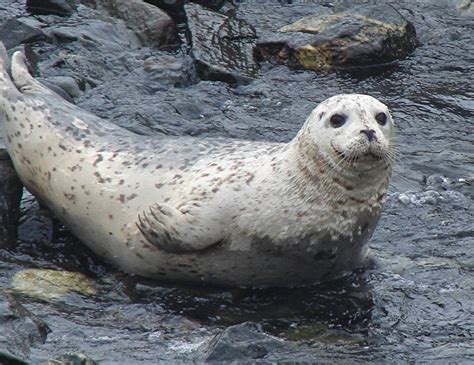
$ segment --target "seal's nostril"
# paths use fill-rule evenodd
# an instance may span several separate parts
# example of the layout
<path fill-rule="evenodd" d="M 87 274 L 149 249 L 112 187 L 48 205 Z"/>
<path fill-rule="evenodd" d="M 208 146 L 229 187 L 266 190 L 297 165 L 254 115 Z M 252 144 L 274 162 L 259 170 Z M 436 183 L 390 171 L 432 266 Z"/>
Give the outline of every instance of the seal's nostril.
<path fill-rule="evenodd" d="M 365 134 L 370 142 L 374 139 L 376 140 L 376 138 L 375 134 L 376 134 L 375 130 L 371 129 L 364 129 L 366 130 L 361 130 L 360 133 Z"/>

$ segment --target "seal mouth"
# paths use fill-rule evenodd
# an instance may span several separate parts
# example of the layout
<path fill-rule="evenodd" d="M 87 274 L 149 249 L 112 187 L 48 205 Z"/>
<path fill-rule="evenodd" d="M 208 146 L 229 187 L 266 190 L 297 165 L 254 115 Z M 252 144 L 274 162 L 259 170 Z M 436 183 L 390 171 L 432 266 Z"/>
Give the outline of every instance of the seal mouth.
<path fill-rule="evenodd" d="M 364 153 L 358 154 L 347 154 L 336 148 L 336 147 L 332 146 L 334 153 L 338 156 L 341 161 L 354 162 L 367 161 L 371 162 L 369 161 L 377 160 L 375 161 L 383 160 L 383 156 L 375 153 L 371 151 L 370 150 Z"/>

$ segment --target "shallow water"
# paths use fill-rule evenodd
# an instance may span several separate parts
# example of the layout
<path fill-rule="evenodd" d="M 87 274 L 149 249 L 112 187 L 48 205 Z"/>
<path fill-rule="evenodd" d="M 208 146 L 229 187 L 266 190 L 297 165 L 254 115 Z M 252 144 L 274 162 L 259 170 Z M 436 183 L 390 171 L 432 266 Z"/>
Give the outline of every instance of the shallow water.
<path fill-rule="evenodd" d="M 35 45 L 34 50 L 47 52 L 38 65 L 41 76 L 71 75 L 87 78 L 89 85 L 76 104 L 141 134 L 183 134 L 279 141 L 288 141 L 294 136 L 313 107 L 321 100 L 338 93 L 369 93 L 391 106 L 398 130 L 397 144 L 399 155 L 386 208 L 370 244 L 378 261 L 378 268 L 310 289 L 251 290 L 178 287 L 124 275 L 103 263 L 75 240 L 27 195 L 23 202 L 23 215 L 18 248 L 0 252 L 0 288 L 10 288 L 15 272 L 27 268 L 48 268 L 83 272 L 96 288 L 96 294 L 71 293 L 49 301 L 17 294 L 26 307 L 47 322 L 52 331 L 45 344 L 31 349 L 29 360 L 35 363 L 69 351 L 82 352 L 103 363 L 147 363 L 160 361 L 201 359 L 203 349 L 213 336 L 228 326 L 250 321 L 261 324 L 264 332 L 285 340 L 283 347 L 266 353 L 266 361 L 296 360 L 359 363 L 409 361 L 468 363 L 474 361 L 474 274 L 474 100 L 474 38 L 473 33 L 474 15 L 456 10 L 454 1 L 407 1 L 389 2 L 415 24 L 421 45 L 410 57 L 395 64 L 374 69 L 322 74 L 263 64 L 258 79 L 249 84 L 232 86 L 224 83 L 204 81 L 183 87 L 165 88 L 143 70 L 143 60 L 149 56 L 160 56 L 164 52 L 137 47 L 137 40 L 118 25 L 116 31 L 100 32 L 100 23 L 90 23 L 94 13 L 82 7 L 69 19 L 42 17 L 44 28 L 84 32 L 102 40 L 101 44 L 82 40 L 68 43 Z M 313 11 L 329 11 L 326 6 L 297 3 L 289 6 L 241 4 L 237 14 L 253 24 L 260 36 Z M 26 15 L 15 1 L 13 7 L 0 9 L 0 14 Z M 63 59 L 67 60 L 65 67 L 50 67 Z M 182 56 L 182 50 L 175 53 L 178 58 Z"/>

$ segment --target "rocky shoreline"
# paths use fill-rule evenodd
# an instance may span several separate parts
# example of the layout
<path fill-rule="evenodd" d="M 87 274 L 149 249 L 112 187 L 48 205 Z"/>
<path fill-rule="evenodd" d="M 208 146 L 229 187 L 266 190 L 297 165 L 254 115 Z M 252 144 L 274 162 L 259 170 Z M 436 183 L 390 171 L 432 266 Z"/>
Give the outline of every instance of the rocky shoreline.
<path fill-rule="evenodd" d="M 124 275 L 107 266 L 79 244 L 49 213 L 40 207 L 28 193 L 23 194 L 6 152 L 0 146 L 0 174 L 3 188 L 0 193 L 0 329 L 0 362 L 15 364 L 112 364 L 121 361 L 132 364 L 179 362 L 239 363 L 300 361 L 381 363 L 390 359 L 402 361 L 470 362 L 474 355 L 467 339 L 472 331 L 470 292 L 472 288 L 472 204 L 472 134 L 465 133 L 473 110 L 466 87 L 471 81 L 463 55 L 469 54 L 472 37 L 463 30 L 472 25 L 472 1 L 451 1 L 417 4 L 406 1 L 390 7 L 383 2 L 345 1 L 261 5 L 243 1 L 89 0 L 0 0 L 0 38 L 11 52 L 24 49 L 33 73 L 46 85 L 70 101 L 141 135 L 188 135 L 285 141 L 293 136 L 317 100 L 338 92 L 366 92 L 389 99 L 399 122 L 403 154 L 383 218 L 371 245 L 381 263 L 379 270 L 353 274 L 334 283 L 303 290 L 258 290 L 172 287 Z"/>

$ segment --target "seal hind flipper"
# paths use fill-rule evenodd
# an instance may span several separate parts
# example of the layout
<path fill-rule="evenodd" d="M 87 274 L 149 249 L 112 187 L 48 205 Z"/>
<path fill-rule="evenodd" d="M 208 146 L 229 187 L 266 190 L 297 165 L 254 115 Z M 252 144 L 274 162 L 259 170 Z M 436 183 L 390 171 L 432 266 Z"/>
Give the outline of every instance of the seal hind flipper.
<path fill-rule="evenodd" d="M 152 244 L 159 249 L 171 253 L 186 253 L 203 250 L 215 244 L 221 240 L 220 233 L 218 230 L 209 227 L 209 222 L 205 223 L 201 221 L 198 217 L 190 213 L 188 209 L 183 206 L 180 210 L 165 204 L 159 203 L 155 203 L 146 211 L 139 215 L 136 224 L 143 236 Z"/>
<path fill-rule="evenodd" d="M 30 74 L 26 65 L 26 61 L 25 57 L 23 53 L 18 51 L 13 54 L 11 64 L 11 69 L 12 79 L 14 83 L 20 92 L 25 93 L 32 92 L 36 92 L 53 96 L 59 96 L 48 88 L 43 85 L 38 81 Z"/>

